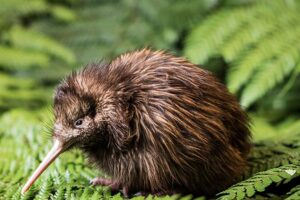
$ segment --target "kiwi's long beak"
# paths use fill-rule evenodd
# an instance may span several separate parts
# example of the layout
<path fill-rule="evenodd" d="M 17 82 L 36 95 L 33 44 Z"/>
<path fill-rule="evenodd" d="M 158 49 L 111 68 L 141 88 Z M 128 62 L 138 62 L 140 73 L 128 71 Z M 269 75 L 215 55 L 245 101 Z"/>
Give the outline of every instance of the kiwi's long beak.
<path fill-rule="evenodd" d="M 52 148 L 48 153 L 46 157 L 44 158 L 42 162 L 34 172 L 30 178 L 28 180 L 22 189 L 21 193 L 24 194 L 33 184 L 44 171 L 62 152 L 66 149 L 62 142 L 55 140 Z"/>

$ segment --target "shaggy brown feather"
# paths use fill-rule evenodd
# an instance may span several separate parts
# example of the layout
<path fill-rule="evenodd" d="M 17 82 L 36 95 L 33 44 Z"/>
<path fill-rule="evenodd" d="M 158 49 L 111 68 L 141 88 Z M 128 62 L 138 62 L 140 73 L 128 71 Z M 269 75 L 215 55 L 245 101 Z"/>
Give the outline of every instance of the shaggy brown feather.
<path fill-rule="evenodd" d="M 81 136 L 75 144 L 87 154 L 90 161 L 108 175 L 121 186 L 127 188 L 130 193 L 141 191 L 156 193 L 175 191 L 186 193 L 210 195 L 222 190 L 234 183 L 246 168 L 246 157 L 250 148 L 250 135 L 247 116 L 238 103 L 234 96 L 229 93 L 224 85 L 219 82 L 211 73 L 194 65 L 182 58 L 173 56 L 162 51 L 143 50 L 124 54 L 107 64 L 90 64 L 81 71 L 73 73 L 62 82 L 57 89 L 54 104 L 56 119 L 56 123 L 63 124 L 63 129 L 54 131 L 54 137 L 64 137 L 60 133 L 72 128 L 74 121 L 79 118 L 89 117 L 89 127 L 82 130 Z"/>

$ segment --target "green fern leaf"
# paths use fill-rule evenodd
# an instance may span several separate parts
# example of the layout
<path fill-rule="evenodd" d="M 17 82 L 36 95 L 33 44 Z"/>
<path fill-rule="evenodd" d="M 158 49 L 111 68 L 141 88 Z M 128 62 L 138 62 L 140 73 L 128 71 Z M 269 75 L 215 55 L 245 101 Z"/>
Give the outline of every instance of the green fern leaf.
<path fill-rule="evenodd" d="M 255 13 L 248 9 L 234 9 L 229 10 L 225 10 L 221 11 L 217 14 L 211 17 L 202 24 L 193 30 L 191 34 L 188 37 L 186 43 L 186 47 L 184 50 L 184 55 L 190 60 L 195 63 L 203 63 L 207 61 L 210 56 L 215 56 L 218 52 L 218 47 L 222 45 L 230 35 L 236 31 L 244 22 L 254 17 Z M 237 17 L 240 20 L 236 20 Z"/>
<path fill-rule="evenodd" d="M 14 15 L 17 17 L 19 15 L 26 15 L 32 13 L 42 13 L 47 11 L 48 9 L 47 3 L 45 1 L 41 0 L 34 0 L 23 2 L 25 1 L 19 0 L 12 0 L 8 1 L 2 0 L 0 1 L 1 5 L 0 10 L 0 15 L 6 17 Z"/>
<path fill-rule="evenodd" d="M 266 65 L 272 58 L 276 57 L 280 57 L 281 54 L 287 50 L 292 51 L 297 51 L 298 47 L 294 48 L 293 46 L 295 42 L 299 36 L 300 30 L 299 28 L 294 29 L 294 27 L 292 31 L 288 31 L 293 27 L 285 27 L 286 31 L 282 31 L 278 32 L 264 40 L 253 50 L 247 54 L 231 68 L 227 78 L 228 82 L 228 87 L 231 92 L 236 92 L 249 80 L 251 76 L 258 69 L 262 69 L 261 65 Z M 271 79 L 274 78 L 271 76 L 267 76 Z M 285 61 L 278 61 L 279 63 Z"/>
<path fill-rule="evenodd" d="M 297 62 L 300 57 L 298 53 L 297 49 L 290 48 L 292 49 L 287 49 L 287 52 L 279 58 L 274 60 L 273 62 L 271 61 L 265 65 L 261 66 L 259 71 L 255 74 L 251 81 L 246 87 L 243 92 L 241 99 L 241 104 L 246 108 L 250 106 L 251 104 L 264 95 L 277 84 L 281 82 L 285 77 L 287 75 L 296 67 Z"/>
<path fill-rule="evenodd" d="M 230 66 L 227 76 L 228 87 L 231 92 L 236 93 L 241 91 L 242 96 L 241 98 L 242 104 L 248 107 L 281 83 L 284 78 L 292 74 L 295 68 L 290 64 L 297 65 L 299 58 L 299 50 L 298 39 L 300 36 L 299 30 L 300 20 L 299 10 L 300 6 L 299 2 L 290 3 L 282 0 L 277 1 L 270 1 L 254 2 L 246 7 L 240 6 L 230 10 L 222 9 L 194 28 L 188 37 L 184 51 L 185 55 L 193 62 L 198 63 L 202 63 L 216 56 L 223 56 Z M 292 53 L 289 61 L 282 57 L 282 53 Z M 266 75 L 261 71 L 272 72 L 272 69 L 266 70 L 270 65 L 274 65 L 274 72 Z M 292 83 L 296 80 L 294 76 L 287 88 L 290 88 Z M 249 81 L 252 86 L 248 87 Z"/>
<path fill-rule="evenodd" d="M 274 15 L 274 10 L 268 5 L 259 8 L 257 14 L 257 18 L 249 21 L 245 24 L 234 34 L 230 38 L 221 48 L 221 52 L 224 57 L 226 61 L 231 62 L 237 60 L 247 53 L 247 49 L 251 48 L 252 45 L 255 45 L 265 39 L 268 35 L 273 33 L 280 32 L 281 27 L 288 27 L 298 22 L 298 16 L 291 12 L 287 13 L 285 9 L 278 9 L 277 13 L 278 14 Z M 282 17 L 278 18 L 277 15 L 282 15 Z M 271 23 L 275 21 L 278 23 Z M 280 24 L 280 26 L 277 25 Z"/>
<path fill-rule="evenodd" d="M 15 192 L 11 199 L 13 200 L 17 200 L 21 199 L 21 187 L 19 187 Z"/>
<path fill-rule="evenodd" d="M 10 47 L 0 46 L 0 68 L 8 70 L 17 70 L 15 69 L 22 70 L 26 70 L 31 69 L 35 67 L 41 67 L 39 68 L 45 67 L 49 65 L 49 58 L 46 54 L 38 52 L 30 52 L 23 50 L 15 48 Z"/>
<path fill-rule="evenodd" d="M 60 21 L 65 22 L 73 22 L 76 18 L 75 13 L 73 12 L 69 9 L 65 7 L 57 5 L 53 6 L 51 6 L 50 13 L 51 13 L 53 17 Z"/>
<path fill-rule="evenodd" d="M 75 58 L 72 52 L 68 49 L 64 47 L 60 44 L 52 39 L 44 35 L 37 32 L 19 27 L 14 27 L 7 35 L 8 40 L 12 43 L 15 47 L 24 49 L 33 50 L 37 52 L 42 52 L 47 53 L 63 60 L 70 64 L 72 64 L 75 62 Z"/>
<path fill-rule="evenodd" d="M 261 181 L 258 181 L 254 183 L 254 187 L 256 191 L 261 192 L 262 192 L 266 189 L 265 188 Z"/>
<path fill-rule="evenodd" d="M 50 197 L 51 192 L 52 188 L 52 182 L 51 178 L 45 178 L 41 180 L 42 183 L 38 193 L 35 197 L 35 200 L 40 200 L 49 199 Z"/>
<path fill-rule="evenodd" d="M 255 193 L 255 189 L 253 185 L 250 185 L 245 187 L 246 191 L 247 198 L 248 197 L 252 197 Z"/>
<path fill-rule="evenodd" d="M 249 178 L 237 184 L 218 194 L 219 199 L 232 199 L 232 192 L 236 192 L 237 195 L 233 198 L 246 197 L 244 196 L 253 197 L 249 195 L 251 194 L 253 195 L 257 192 L 253 193 L 252 191 L 248 192 L 247 193 L 247 188 L 254 187 L 255 191 L 259 192 L 263 192 L 272 182 L 279 183 L 280 183 L 285 180 L 289 180 L 296 177 L 300 175 L 300 165 L 288 164 L 290 165 L 287 165 L 272 169 L 262 172 L 260 172 Z M 287 172 L 293 171 L 295 173 L 289 173 Z M 283 176 L 282 177 L 282 173 L 287 173 Z"/>
<path fill-rule="evenodd" d="M 300 199 L 300 185 L 299 185 L 297 186 L 296 186 L 290 190 L 287 194 L 290 195 L 286 198 L 284 199 L 287 200 L 296 200 Z"/>

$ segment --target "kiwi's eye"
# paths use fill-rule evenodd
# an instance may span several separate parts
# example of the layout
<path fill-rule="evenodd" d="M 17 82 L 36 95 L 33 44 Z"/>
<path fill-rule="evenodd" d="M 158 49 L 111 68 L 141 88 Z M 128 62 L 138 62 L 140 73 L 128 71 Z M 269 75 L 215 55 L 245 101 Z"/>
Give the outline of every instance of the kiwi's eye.
<path fill-rule="evenodd" d="M 81 119 L 76 120 L 74 124 L 74 125 L 76 128 L 80 128 L 83 123 L 83 118 L 79 118 Z"/>

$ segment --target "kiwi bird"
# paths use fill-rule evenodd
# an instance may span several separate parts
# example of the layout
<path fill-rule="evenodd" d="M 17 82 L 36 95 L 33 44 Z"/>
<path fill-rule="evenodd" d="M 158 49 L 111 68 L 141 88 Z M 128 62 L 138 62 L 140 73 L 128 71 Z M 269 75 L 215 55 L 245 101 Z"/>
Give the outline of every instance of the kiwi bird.
<path fill-rule="evenodd" d="M 246 168 L 246 157 L 251 147 L 250 140 L 249 121 L 247 115 L 242 109 L 234 96 L 209 72 L 189 62 L 181 57 L 177 57 L 165 52 L 144 49 L 137 51 L 123 54 L 109 63 L 90 64 L 78 71 L 70 74 L 58 85 L 54 97 L 54 110 L 55 120 L 53 130 L 53 147 L 23 188 L 22 193 L 26 191 L 49 165 L 63 152 L 73 148 L 80 148 L 91 163 L 110 178 L 95 178 L 91 183 L 110 186 L 114 190 L 123 191 L 124 195 L 133 194 L 137 192 L 145 192 L 150 194 L 191 193 L 197 195 L 212 195 L 228 187 L 237 181 Z"/>

